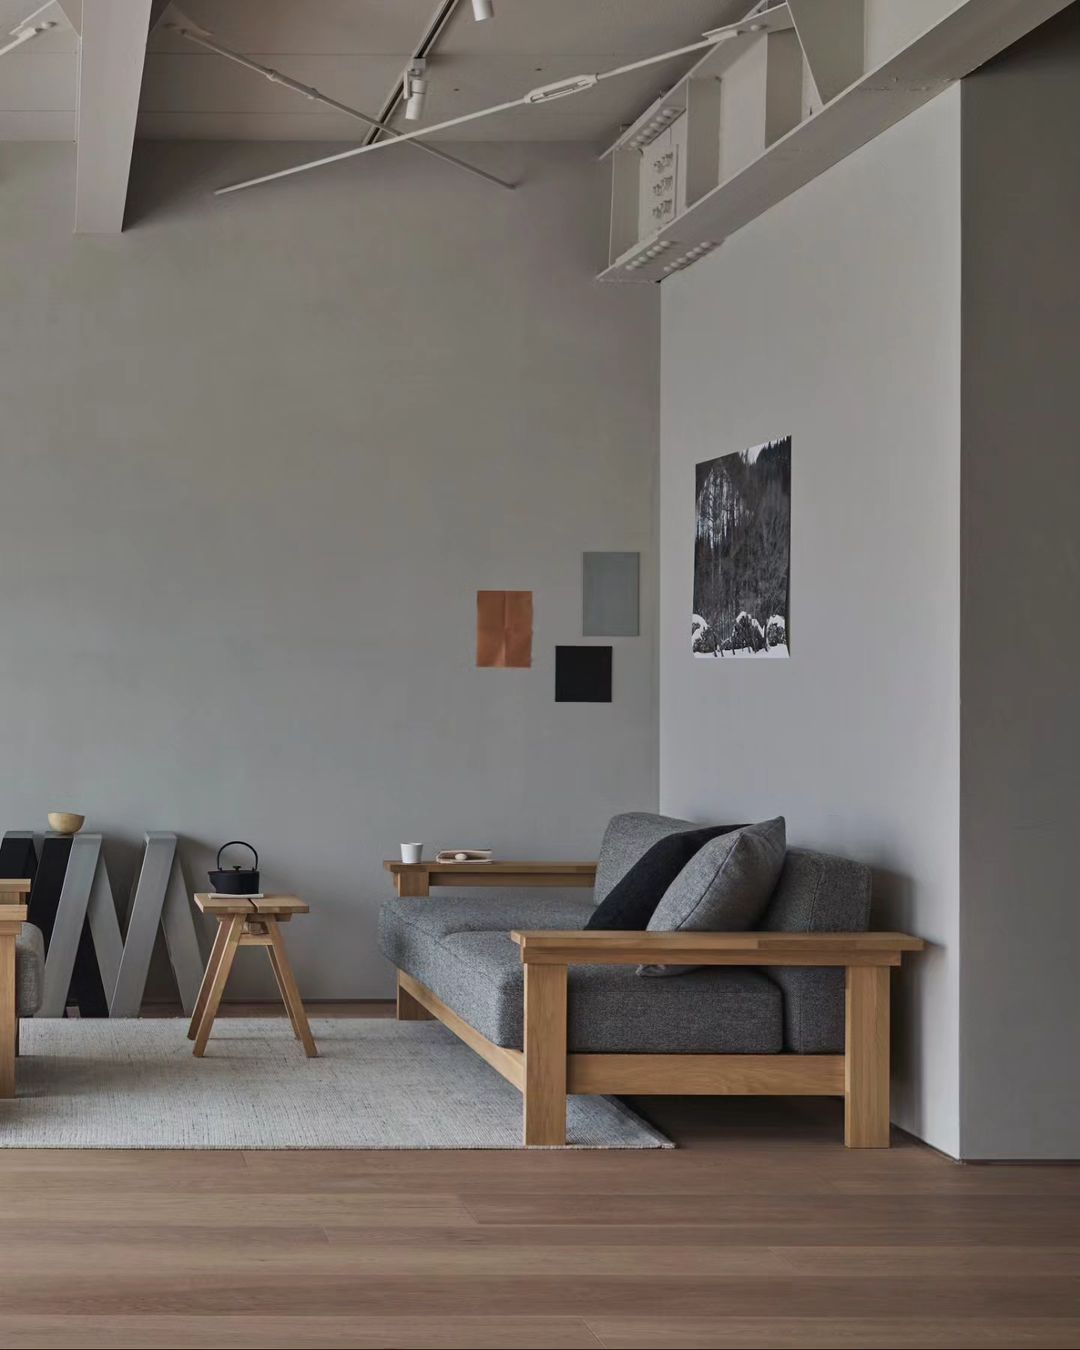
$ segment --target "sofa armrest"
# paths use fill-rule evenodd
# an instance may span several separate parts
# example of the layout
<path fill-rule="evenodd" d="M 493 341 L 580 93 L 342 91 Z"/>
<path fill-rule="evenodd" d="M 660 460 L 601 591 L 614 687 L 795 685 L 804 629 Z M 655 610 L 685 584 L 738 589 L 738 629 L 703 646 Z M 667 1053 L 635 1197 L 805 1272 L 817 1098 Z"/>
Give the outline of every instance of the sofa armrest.
<path fill-rule="evenodd" d="M 27 919 L 27 905 L 26 900 L 31 890 L 32 882 L 28 879 L 14 879 L 0 878 L 0 923 L 21 923 Z"/>
<path fill-rule="evenodd" d="M 509 935 L 521 948 L 521 959 L 524 964 L 562 965 L 579 964 L 664 964 L 780 966 L 898 966 L 903 952 L 923 950 L 923 940 L 902 933 L 876 932 L 804 933 L 760 932 L 673 932 L 586 930 L 582 931 L 515 931 Z"/>
<path fill-rule="evenodd" d="M 548 887 L 593 887 L 597 862 L 565 862 L 509 860 L 486 863 L 443 863 L 424 861 L 417 864 L 386 860 L 383 868 L 392 875 L 398 896 L 421 897 L 429 895 L 431 887 L 450 886 L 458 889 L 494 886 L 506 888 Z"/>

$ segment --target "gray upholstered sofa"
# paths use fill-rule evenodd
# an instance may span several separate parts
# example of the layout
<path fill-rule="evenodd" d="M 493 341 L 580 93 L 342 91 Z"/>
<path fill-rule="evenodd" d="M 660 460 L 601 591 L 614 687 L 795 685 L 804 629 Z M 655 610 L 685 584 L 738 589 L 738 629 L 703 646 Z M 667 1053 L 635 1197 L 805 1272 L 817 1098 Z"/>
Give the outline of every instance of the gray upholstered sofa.
<path fill-rule="evenodd" d="M 497 891 L 478 898 L 401 896 L 384 904 L 380 924 L 381 950 L 399 971 L 399 1018 L 438 1016 L 525 1093 L 526 1142 L 560 1143 L 566 1104 L 553 1105 L 546 1087 L 530 1130 L 530 1076 L 547 1085 L 552 1062 L 565 1091 L 834 1093 L 849 1098 L 848 1143 L 888 1143 L 888 968 L 921 943 L 901 935 L 868 934 L 871 872 L 859 863 L 803 849 L 789 849 L 780 879 L 758 931 L 741 934 L 582 932 L 592 909 L 650 846 L 666 834 L 695 828 L 693 822 L 637 812 L 613 818 L 604 836 L 591 896 Z M 692 963 L 700 968 L 669 978 L 644 978 L 636 972 L 639 961 L 663 963 Z M 852 1121 L 851 1053 L 858 1057 L 855 1091 L 868 1093 L 866 1129 Z"/>

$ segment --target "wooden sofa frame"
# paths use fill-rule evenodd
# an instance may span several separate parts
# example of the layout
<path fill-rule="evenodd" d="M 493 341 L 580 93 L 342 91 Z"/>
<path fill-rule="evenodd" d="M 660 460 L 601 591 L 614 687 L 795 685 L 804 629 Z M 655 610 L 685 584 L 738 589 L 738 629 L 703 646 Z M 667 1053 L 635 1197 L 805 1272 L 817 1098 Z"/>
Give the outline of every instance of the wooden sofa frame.
<path fill-rule="evenodd" d="M 567 1094 L 634 1094 L 838 1095 L 845 1101 L 845 1144 L 852 1148 L 885 1148 L 890 1143 L 890 969 L 900 964 L 903 953 L 922 950 L 923 940 L 900 933 L 675 932 L 579 931 L 512 931 L 524 965 L 524 1050 L 494 1045 L 408 973 L 397 971 L 397 1018 L 403 1020 L 438 1019 L 523 1093 L 525 1145 L 565 1144 Z M 569 965 L 613 963 L 841 967 L 846 971 L 845 1046 L 843 1054 L 597 1054 L 567 1053 L 567 982 Z M 596 864 L 518 862 L 464 870 L 460 864 L 387 864 L 400 895 L 425 896 L 432 886 L 592 886 Z"/>
<path fill-rule="evenodd" d="M 10 1098 L 15 1095 L 19 1021 L 17 1007 L 16 972 L 16 941 L 27 918 L 27 899 L 32 883 L 26 879 L 0 879 L 0 1098 Z"/>

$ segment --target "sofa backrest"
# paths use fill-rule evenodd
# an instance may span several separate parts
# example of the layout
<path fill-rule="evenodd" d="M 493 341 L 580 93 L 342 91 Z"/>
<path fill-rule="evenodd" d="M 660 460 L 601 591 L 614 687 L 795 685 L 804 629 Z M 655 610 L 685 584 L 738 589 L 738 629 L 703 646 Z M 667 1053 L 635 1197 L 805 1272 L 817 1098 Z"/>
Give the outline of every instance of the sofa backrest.
<path fill-rule="evenodd" d="M 701 827 L 693 822 L 652 813 L 631 812 L 613 816 L 605 831 L 599 853 L 594 889 L 594 898 L 597 904 L 604 900 L 614 886 L 652 845 L 671 834 Z"/>
<path fill-rule="evenodd" d="M 865 931 L 870 923 L 871 871 L 867 866 L 850 860 L 805 849 L 791 848 L 787 853 L 780 880 L 759 927 L 766 931 L 803 932 Z M 844 1049 L 844 971 L 840 968 L 767 967 L 766 972 L 784 992 L 785 1049 L 801 1053 L 836 1053 Z"/>
<path fill-rule="evenodd" d="M 807 849 L 791 848 L 787 852 L 780 879 L 759 927 L 767 931 L 814 932 L 866 930 L 869 924 L 871 872 L 864 864 Z M 765 972 L 784 993 L 785 1050 L 802 1053 L 834 1053 L 844 1049 L 844 971 L 836 968 L 768 967 Z M 597 904 L 655 842 L 671 834 L 700 827 L 699 823 L 653 813 L 633 812 L 614 816 L 606 829 L 599 855 L 594 895 Z"/>
<path fill-rule="evenodd" d="M 800 932 L 865 931 L 869 925 L 871 873 L 867 866 L 850 860 L 802 848 L 788 848 L 778 884 L 758 928 L 767 931 Z"/>

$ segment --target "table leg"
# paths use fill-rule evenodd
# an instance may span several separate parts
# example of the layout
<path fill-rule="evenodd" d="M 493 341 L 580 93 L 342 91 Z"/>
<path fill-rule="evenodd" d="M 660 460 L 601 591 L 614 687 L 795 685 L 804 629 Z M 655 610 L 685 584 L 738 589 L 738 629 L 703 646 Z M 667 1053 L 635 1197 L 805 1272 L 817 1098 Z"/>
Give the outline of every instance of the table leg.
<path fill-rule="evenodd" d="M 187 1033 L 188 1039 L 194 1040 L 204 1013 L 216 970 L 222 955 L 229 927 L 227 920 L 219 919 L 212 949 L 199 990 Z"/>
<path fill-rule="evenodd" d="M 306 1055 L 310 1058 L 317 1057 L 318 1053 L 308 1022 L 278 925 L 275 919 L 268 917 L 265 920 L 273 954 L 276 959 L 275 972 L 279 980 L 283 998 Z"/>
<path fill-rule="evenodd" d="M 245 915 L 237 915 L 230 918 L 226 935 L 218 963 L 213 975 L 202 1017 L 197 1029 L 193 1054 L 202 1058 L 208 1040 L 211 1028 L 219 1007 L 223 991 L 244 929 Z"/>

